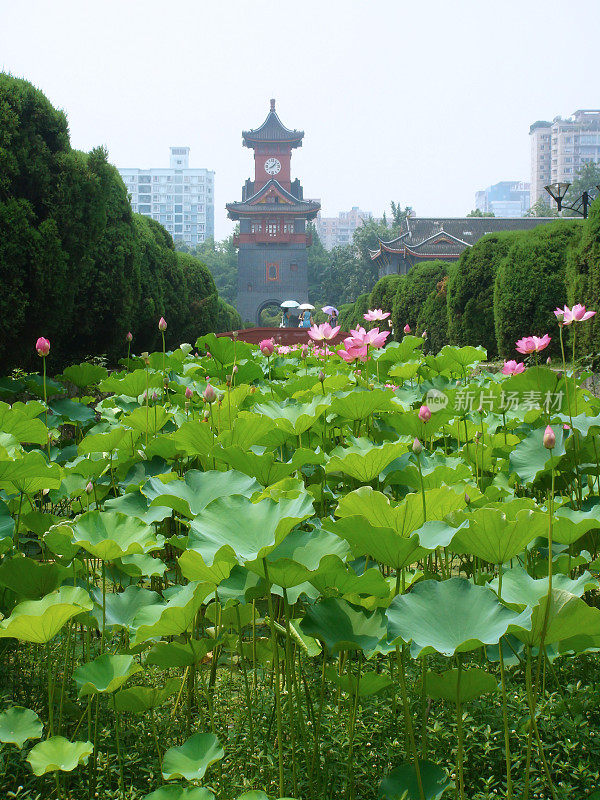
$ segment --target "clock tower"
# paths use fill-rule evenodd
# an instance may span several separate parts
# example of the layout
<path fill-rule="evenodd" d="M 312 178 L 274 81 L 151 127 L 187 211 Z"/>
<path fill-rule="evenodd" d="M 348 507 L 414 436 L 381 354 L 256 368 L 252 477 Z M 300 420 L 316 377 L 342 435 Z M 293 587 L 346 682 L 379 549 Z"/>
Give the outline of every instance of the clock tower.
<path fill-rule="evenodd" d="M 306 233 L 306 222 L 315 218 L 321 206 L 316 201 L 304 200 L 302 186 L 298 180 L 291 181 L 291 155 L 294 148 L 301 146 L 304 132 L 285 128 L 275 111 L 275 100 L 271 100 L 269 114 L 261 126 L 255 129 L 242 132 L 243 145 L 254 150 L 254 179 L 248 179 L 242 188 L 242 201 L 227 204 L 228 218 L 239 221 L 240 231 L 234 242 L 238 247 L 238 297 L 237 306 L 243 320 L 259 324 L 261 310 L 270 305 L 278 305 L 285 300 L 293 299 L 301 303 L 308 299 L 307 260 L 307 247 L 311 244 L 310 235 Z"/>

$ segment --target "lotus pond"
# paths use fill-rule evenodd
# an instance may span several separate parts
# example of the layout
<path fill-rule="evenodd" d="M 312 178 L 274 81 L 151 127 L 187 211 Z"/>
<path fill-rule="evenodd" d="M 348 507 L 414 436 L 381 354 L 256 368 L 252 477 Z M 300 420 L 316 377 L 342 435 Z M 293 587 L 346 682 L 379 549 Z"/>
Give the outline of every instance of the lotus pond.
<path fill-rule="evenodd" d="M 351 363 L 323 350 L 271 352 L 210 333 L 195 345 L 125 359 L 113 373 L 94 363 L 74 365 L 50 380 L 52 354 L 44 356 L 44 374 L 0 380 L 0 793 L 3 798 L 134 798 L 138 800 L 264 800 L 276 797 L 402 800 L 597 797 L 600 763 L 600 558 L 600 400 L 583 387 L 586 375 L 534 364 L 510 376 L 484 368 L 485 350 L 446 346 L 437 356 L 427 352 L 425 339 L 410 335 Z"/>

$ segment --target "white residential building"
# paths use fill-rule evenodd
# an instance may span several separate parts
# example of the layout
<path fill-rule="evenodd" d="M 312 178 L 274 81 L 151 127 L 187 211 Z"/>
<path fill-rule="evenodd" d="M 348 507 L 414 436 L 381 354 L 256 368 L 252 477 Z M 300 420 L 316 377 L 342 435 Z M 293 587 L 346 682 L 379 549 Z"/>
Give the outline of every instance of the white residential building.
<path fill-rule="evenodd" d="M 207 238 L 214 237 L 214 171 L 189 167 L 189 147 L 170 147 L 170 168 L 118 168 L 129 193 L 133 211 L 152 218 L 162 224 L 171 234 L 175 241 L 182 241 L 192 246 L 202 242 Z"/>
<path fill-rule="evenodd" d="M 350 211 L 344 212 L 340 212 L 337 217 L 324 217 L 319 213 L 315 221 L 315 225 L 319 238 L 325 249 L 330 250 L 338 246 L 344 246 L 352 244 L 354 231 L 373 216 L 371 212 L 359 210 L 359 207 L 353 207 Z"/>

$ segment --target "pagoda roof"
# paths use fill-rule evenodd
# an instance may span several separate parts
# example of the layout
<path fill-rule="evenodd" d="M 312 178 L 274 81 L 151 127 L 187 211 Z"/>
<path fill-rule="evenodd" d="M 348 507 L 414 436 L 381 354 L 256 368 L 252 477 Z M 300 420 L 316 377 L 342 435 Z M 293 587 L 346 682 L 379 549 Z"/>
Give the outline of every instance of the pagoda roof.
<path fill-rule="evenodd" d="M 258 128 L 242 132 L 243 142 L 244 146 L 253 147 L 257 144 L 264 143 L 283 143 L 288 144 L 292 147 L 300 147 L 304 136 L 303 131 L 289 129 L 283 125 L 275 110 L 275 100 L 271 99 L 270 111 L 264 122 Z"/>
<path fill-rule="evenodd" d="M 308 219 L 314 218 L 320 209 L 320 204 L 312 200 L 300 200 L 282 186 L 276 179 L 272 178 L 250 197 L 241 202 L 228 203 L 226 207 L 230 218 L 235 220 L 241 217 L 269 214 L 282 214 L 296 216 L 302 216 Z"/>
<path fill-rule="evenodd" d="M 454 218 L 423 218 L 409 217 L 402 224 L 400 235 L 393 239 L 386 241 L 379 239 L 378 248 L 369 250 L 371 259 L 375 260 L 385 253 L 411 254 L 425 258 L 447 258 L 458 257 L 463 250 L 470 247 L 484 235 L 509 231 L 530 230 L 538 225 L 554 221 L 556 218 L 539 218 L 535 217 L 523 218 L 472 217 Z"/>

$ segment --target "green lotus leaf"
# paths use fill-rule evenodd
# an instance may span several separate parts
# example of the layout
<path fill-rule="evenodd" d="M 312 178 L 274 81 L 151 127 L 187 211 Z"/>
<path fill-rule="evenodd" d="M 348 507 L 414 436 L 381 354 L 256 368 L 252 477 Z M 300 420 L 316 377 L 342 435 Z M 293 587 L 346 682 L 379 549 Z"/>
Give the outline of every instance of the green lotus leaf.
<path fill-rule="evenodd" d="M 304 404 L 289 400 L 282 404 L 272 401 L 254 405 L 253 411 L 273 420 L 278 428 L 288 434 L 298 436 L 305 432 L 322 416 L 329 407 L 329 399 L 322 396 L 313 398 L 310 403 Z"/>
<path fill-rule="evenodd" d="M 207 567 L 221 563 L 232 565 L 238 563 L 245 564 L 264 558 L 280 544 L 294 527 L 313 513 L 312 500 L 306 493 L 294 498 L 281 498 L 278 502 L 267 498 L 255 503 L 240 495 L 219 498 L 204 509 L 191 523 L 187 551 L 180 557 L 179 561 L 183 574 L 188 577 L 187 566 L 194 563 L 191 554 L 196 553 Z"/>
<path fill-rule="evenodd" d="M 524 438 L 512 451 L 510 455 L 510 471 L 516 473 L 523 483 L 532 483 L 541 473 L 550 471 L 551 467 L 556 465 L 565 452 L 561 426 L 553 426 L 556 437 L 556 447 L 550 451 L 543 446 L 544 427 L 535 429 Z"/>
<path fill-rule="evenodd" d="M 243 451 L 249 450 L 252 446 L 265 444 L 265 438 L 274 432 L 276 428 L 274 421 L 269 418 L 257 413 L 246 411 L 240 412 L 233 425 L 233 429 L 224 431 L 219 436 L 219 441 L 223 447 L 229 447 L 231 446 L 239 448 Z"/>
<path fill-rule="evenodd" d="M 148 653 L 146 660 L 147 664 L 157 666 L 164 669 L 171 667 L 187 667 L 201 662 L 209 652 L 212 652 L 219 642 L 213 638 L 203 638 L 198 640 L 193 638 L 186 642 L 157 642 Z"/>
<path fill-rule="evenodd" d="M 162 765 L 162 776 L 167 780 L 175 778 L 183 778 L 190 781 L 202 779 L 208 767 L 224 757 L 224 751 L 217 737 L 208 733 L 198 733 L 187 739 L 182 746 L 169 748 L 164 755 Z"/>
<path fill-rule="evenodd" d="M 429 580 L 416 584 L 409 594 L 397 596 L 392 602 L 386 612 L 388 623 L 388 641 L 395 643 L 413 641 L 415 655 L 434 651 L 447 656 L 475 649 L 484 644 L 496 644 L 510 627 L 520 625 L 525 627 L 530 623 L 531 613 L 529 609 L 520 615 L 504 607 L 488 588 L 474 585 L 465 579 L 457 577 L 441 582 Z"/>
<path fill-rule="evenodd" d="M 428 456 L 423 453 L 420 457 L 422 481 L 424 489 L 438 488 L 444 484 L 451 485 L 470 479 L 473 475 L 470 467 L 458 458 L 447 457 L 438 453 Z M 414 456 L 408 453 L 406 455 L 388 465 L 381 473 L 380 479 L 394 485 L 407 486 L 415 490 L 421 491 L 421 478 Z"/>
<path fill-rule="evenodd" d="M 36 776 L 41 776 L 49 772 L 63 771 L 70 772 L 81 764 L 86 764 L 89 757 L 93 750 L 93 746 L 90 741 L 82 742 L 71 742 L 61 736 L 54 736 L 35 745 L 29 753 L 27 760 Z"/>
<path fill-rule="evenodd" d="M 139 714 L 142 714 L 163 704 L 167 699 L 178 691 L 182 682 L 176 678 L 172 678 L 167 681 L 163 687 L 159 688 L 143 686 L 135 686 L 122 690 L 115 695 L 115 706 L 118 711 L 122 711 Z"/>
<path fill-rule="evenodd" d="M 364 483 L 368 483 L 377 477 L 385 468 L 390 463 L 407 451 L 408 445 L 402 442 L 388 442 L 376 447 L 369 439 L 348 437 L 348 441 L 352 443 L 350 447 L 336 447 L 332 452 L 325 465 L 325 469 L 327 473 L 341 472 Z"/>
<path fill-rule="evenodd" d="M 115 427 L 108 431 L 97 433 L 90 433 L 78 444 L 78 453 L 81 455 L 88 455 L 94 453 L 110 453 L 123 446 L 130 445 L 132 436 L 131 432 L 122 427 Z"/>
<path fill-rule="evenodd" d="M 124 557 L 115 561 L 114 565 L 127 575 L 134 578 L 156 576 L 162 577 L 167 569 L 167 565 L 159 558 L 148 554 L 132 554 Z"/>
<path fill-rule="evenodd" d="M 164 602 L 157 593 L 141 587 L 132 585 L 127 587 L 123 592 L 106 594 L 105 601 L 105 621 L 106 627 L 120 628 L 131 631 L 137 614 L 143 609 L 157 605 L 164 605 Z M 102 593 L 98 589 L 95 593 L 96 606 L 93 613 L 101 626 L 103 616 L 102 603 Z"/>
<path fill-rule="evenodd" d="M 170 420 L 171 416 L 167 410 L 161 405 L 153 405 L 148 414 L 146 408 L 142 407 L 135 408 L 132 412 L 122 417 L 120 423 L 124 426 L 143 434 L 147 431 L 149 435 L 155 436 Z"/>
<path fill-rule="evenodd" d="M 485 360 L 487 356 L 486 348 L 480 347 L 466 346 L 460 347 L 449 345 L 445 345 L 438 355 L 443 359 L 447 359 L 449 363 L 453 365 L 453 371 L 457 372 L 462 375 L 468 369 Z"/>
<path fill-rule="evenodd" d="M 127 555 L 145 553 L 160 549 L 164 542 L 164 538 L 157 535 L 153 527 L 134 517 L 130 517 L 118 512 L 103 512 L 94 510 L 82 514 L 74 523 L 72 528 L 73 532 L 72 541 L 94 556 L 106 561 L 110 561 Z"/>
<path fill-rule="evenodd" d="M 243 604 L 252 600 L 252 594 L 262 582 L 260 578 L 254 573 L 243 567 L 235 565 L 226 579 L 220 582 L 218 586 L 218 594 L 220 602 L 225 605 L 230 601 Z M 258 596 L 264 596 L 262 589 L 258 589 Z"/>
<path fill-rule="evenodd" d="M 329 681 L 339 687 L 344 691 L 356 697 L 357 691 L 360 698 L 372 696 L 387 691 L 395 686 L 395 682 L 387 675 L 374 672 L 361 672 L 359 682 L 355 674 L 349 675 L 345 673 L 340 676 L 336 667 L 329 667 L 326 671 L 326 676 Z"/>
<path fill-rule="evenodd" d="M 145 795 L 141 800 L 214 800 L 214 793 L 203 787 L 185 787 L 175 784 L 169 784 L 163 786 L 147 795 Z"/>
<path fill-rule="evenodd" d="M 19 640 L 40 644 L 49 642 L 61 629 L 67 621 L 81 613 L 92 609 L 93 603 L 86 591 L 78 587 L 67 587 L 63 586 L 57 591 L 51 593 L 39 600 L 28 600 L 20 603 L 14 608 L 9 618 L 0 621 L 0 638 L 15 638 Z"/>
<path fill-rule="evenodd" d="M 14 744 L 21 749 L 27 740 L 40 738 L 44 727 L 37 714 L 32 710 L 18 706 L 13 706 L 0 713 L 0 742 Z"/>
<path fill-rule="evenodd" d="M 419 537 L 415 534 L 404 536 L 393 529 L 374 527 L 362 516 L 349 516 L 335 521 L 326 523 L 326 528 L 350 543 L 355 556 L 368 555 L 376 561 L 396 569 L 400 569 L 417 561 L 427 552 L 421 547 Z"/>
<path fill-rule="evenodd" d="M 57 524 L 51 526 L 48 531 L 44 536 L 44 542 L 48 549 L 56 555 L 62 556 L 70 561 L 76 556 L 80 549 L 78 545 L 72 543 L 72 528 L 66 524 Z"/>
<path fill-rule="evenodd" d="M 15 524 L 8 507 L 4 501 L 0 498 L 0 539 L 8 538 L 12 539 L 14 532 Z"/>
<path fill-rule="evenodd" d="M 57 489 L 61 486 L 62 471 L 59 465 L 55 463 L 48 464 L 44 456 L 38 451 L 32 451 L 24 454 L 22 458 L 14 460 L 0 460 L 0 488 L 11 494 L 17 494 L 21 492 L 27 495 L 32 495 L 39 491 L 47 489 Z"/>
<path fill-rule="evenodd" d="M 171 595 L 165 604 L 155 604 L 141 608 L 134 619 L 135 636 L 131 644 L 136 646 L 152 638 L 179 635 L 189 628 L 205 598 L 211 591 L 210 587 L 193 582 L 181 587 L 173 587 L 177 590 Z"/>
<path fill-rule="evenodd" d="M 588 511 L 579 511 L 566 507 L 562 507 L 555 511 L 553 526 L 553 537 L 554 541 L 567 545 L 572 544 L 588 532 L 588 531 L 600 528 L 600 506 L 598 504 Z"/>
<path fill-rule="evenodd" d="M 4 402 L 0 402 L 0 432 L 12 435 L 17 442 L 44 445 L 48 442 L 48 430 L 43 422 L 38 419 L 32 419 L 24 413 L 18 410 L 12 408 Z"/>
<path fill-rule="evenodd" d="M 150 505 L 165 506 L 173 509 L 183 516 L 190 518 L 196 517 L 211 503 L 217 499 L 234 495 L 241 495 L 249 497 L 261 488 L 258 482 L 245 474 L 234 470 L 225 472 L 213 471 L 202 472 L 198 470 L 189 470 L 185 475 L 184 480 L 177 480 L 164 483 L 158 478 L 151 478 L 141 489 L 142 494 L 150 500 Z"/>
<path fill-rule="evenodd" d="M 226 365 L 231 364 L 235 361 L 248 359 L 252 356 L 254 348 L 246 342 L 239 341 L 235 341 L 225 336 L 216 336 L 213 332 L 197 338 L 195 345 L 199 353 L 206 351 L 210 352 L 211 356 L 222 365 Z"/>
<path fill-rule="evenodd" d="M 162 383 L 162 376 L 142 369 L 138 369 L 128 373 L 113 373 L 102 381 L 99 386 L 100 392 L 112 393 L 116 395 L 124 395 L 131 398 L 138 398 L 147 388 L 158 388 Z"/>
<path fill-rule="evenodd" d="M 548 532 L 548 517 L 544 514 L 522 509 L 511 521 L 501 510 L 484 507 L 476 510 L 467 517 L 469 525 L 459 528 L 450 545 L 450 550 L 455 553 L 474 555 L 491 564 L 502 564 L 520 554 L 532 540 Z"/>
<path fill-rule="evenodd" d="M 171 440 L 175 445 L 178 451 L 189 457 L 205 457 L 211 455 L 215 442 L 214 435 L 209 425 L 197 420 L 189 420 L 181 425 L 179 429 L 169 436 Z"/>
<path fill-rule="evenodd" d="M 510 606 L 520 610 L 528 605 L 534 607 L 548 592 L 548 576 L 537 579 L 531 577 L 519 564 L 503 572 L 502 585 L 502 601 Z M 580 597 L 587 591 L 597 589 L 599 584 L 597 580 L 586 570 L 582 575 L 572 581 L 569 576 L 560 573 L 553 576 L 553 588 L 567 592 Z M 496 578 L 488 584 L 497 594 L 500 580 Z"/>
<path fill-rule="evenodd" d="M 497 691 L 499 687 L 496 678 L 491 674 L 479 668 L 462 669 L 460 673 L 460 687 L 458 680 L 458 669 L 451 669 L 439 674 L 429 670 L 425 676 L 425 689 L 427 696 L 436 699 L 443 699 L 456 703 L 458 699 L 461 703 L 474 699 L 482 694 Z M 460 688 L 460 695 L 457 693 Z"/>
<path fill-rule="evenodd" d="M 118 512 L 141 520 L 148 525 L 161 522 L 172 514 L 172 508 L 165 506 L 155 505 L 151 505 L 147 497 L 138 490 L 115 498 L 111 498 L 104 503 L 105 510 Z"/>
<path fill-rule="evenodd" d="M 0 586 L 4 586 L 10 589 L 20 598 L 31 600 L 37 600 L 58 588 L 65 578 L 73 576 L 73 569 L 64 567 L 54 562 L 42 563 L 26 557 L 17 556 L 3 561 L 0 565 Z"/>
<path fill-rule="evenodd" d="M 247 475 L 252 476 L 263 486 L 268 486 L 282 479 L 291 474 L 300 467 L 296 461 L 289 462 L 276 461 L 274 454 L 270 452 L 256 453 L 251 450 L 242 450 L 238 446 L 215 449 L 214 456 L 219 460 Z"/>
<path fill-rule="evenodd" d="M 380 609 L 368 614 L 363 608 L 354 606 L 342 599 L 334 598 L 327 598 L 309 607 L 300 626 L 302 632 L 323 642 L 330 653 L 334 654 L 341 650 L 362 650 L 368 658 L 374 654 L 386 633 L 385 617 Z"/>
<path fill-rule="evenodd" d="M 375 598 L 387 598 L 390 593 L 390 588 L 386 580 L 378 568 L 370 567 L 363 573 L 359 575 L 347 564 L 342 561 L 337 555 L 327 555 L 321 560 L 318 571 L 309 577 L 310 582 L 319 592 L 323 597 L 330 596 L 365 596 Z"/>
<path fill-rule="evenodd" d="M 582 599 L 560 589 L 552 589 L 552 596 L 549 602 L 547 595 L 540 598 L 539 602 L 533 609 L 531 616 L 531 624 L 528 629 L 515 622 L 511 627 L 511 632 L 521 641 L 528 645 L 537 646 L 541 644 L 545 618 L 547 613 L 547 625 L 544 640 L 547 644 L 555 644 L 574 637 L 583 636 L 596 638 L 600 636 L 600 609 L 588 606 Z"/>
<path fill-rule="evenodd" d="M 102 366 L 88 363 L 82 363 L 77 365 L 71 365 L 64 370 L 61 379 L 70 381 L 78 387 L 82 389 L 95 385 L 107 378 L 108 372 L 106 368 Z"/>
<path fill-rule="evenodd" d="M 329 412 L 350 420 L 362 420 L 369 416 L 376 411 L 392 411 L 394 407 L 391 403 L 392 393 L 384 389 L 366 390 L 354 389 L 348 392 L 338 392 L 332 399 Z"/>
<path fill-rule="evenodd" d="M 420 800 L 420 794 L 414 764 L 413 762 L 402 764 L 393 769 L 379 784 L 379 800 Z M 452 781 L 447 778 L 445 770 L 430 761 L 419 761 L 419 768 L 425 800 L 439 800 L 447 790 L 453 787 Z"/>
<path fill-rule="evenodd" d="M 83 697 L 98 693 L 104 694 L 114 692 L 121 686 L 133 675 L 142 670 L 133 655 L 112 655 L 104 653 L 93 661 L 81 665 L 74 670 L 73 678 L 78 688 L 78 697 Z"/>
<path fill-rule="evenodd" d="M 318 572 L 324 559 L 336 556 L 340 559 L 345 558 L 349 550 L 347 543 L 334 534 L 322 529 L 317 529 L 313 531 L 298 530 L 293 531 L 266 556 L 269 581 L 284 588 L 289 588 L 310 580 L 314 573 Z M 254 562 L 250 562 L 246 565 L 252 571 L 266 579 L 263 561 L 260 559 Z"/>
<path fill-rule="evenodd" d="M 92 409 L 82 403 L 67 399 L 58 399 L 50 401 L 49 406 L 52 413 L 58 417 L 64 422 L 86 426 L 95 420 L 95 414 Z"/>

